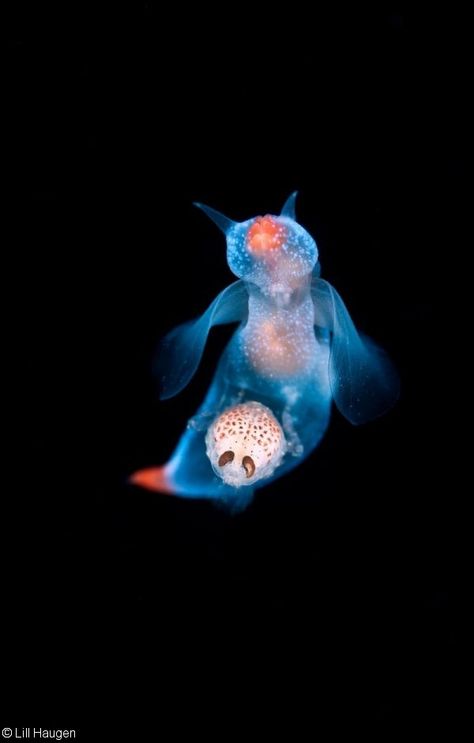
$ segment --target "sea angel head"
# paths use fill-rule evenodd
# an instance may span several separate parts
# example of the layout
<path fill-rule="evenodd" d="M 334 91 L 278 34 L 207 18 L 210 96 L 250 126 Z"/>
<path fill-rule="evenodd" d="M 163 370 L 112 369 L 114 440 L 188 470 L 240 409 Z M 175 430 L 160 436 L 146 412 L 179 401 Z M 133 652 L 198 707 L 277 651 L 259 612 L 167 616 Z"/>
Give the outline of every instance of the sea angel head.
<path fill-rule="evenodd" d="M 277 287 L 289 290 L 298 288 L 303 278 L 311 274 L 318 260 L 318 251 L 315 241 L 301 225 L 295 221 L 294 202 L 296 194 L 292 194 L 285 204 L 280 215 L 272 215 L 258 216 L 240 223 L 232 221 L 223 215 L 199 204 L 208 216 L 224 231 L 227 241 L 227 258 L 230 269 L 238 277 L 255 284 L 265 292 L 272 292 Z"/>

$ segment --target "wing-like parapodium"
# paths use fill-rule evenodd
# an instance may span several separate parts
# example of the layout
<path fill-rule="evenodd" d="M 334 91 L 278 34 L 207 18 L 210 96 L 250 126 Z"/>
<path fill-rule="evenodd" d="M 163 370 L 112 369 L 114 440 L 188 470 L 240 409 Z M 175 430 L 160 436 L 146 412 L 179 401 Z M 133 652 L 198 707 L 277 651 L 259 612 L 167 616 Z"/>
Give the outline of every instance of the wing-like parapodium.
<path fill-rule="evenodd" d="M 315 325 L 328 329 L 332 334 L 329 364 L 329 376 L 332 394 L 336 405 L 341 413 L 353 424 L 360 424 L 380 416 L 393 406 L 399 395 L 399 377 L 387 354 L 372 341 L 358 332 L 341 298 L 333 287 L 327 281 L 314 277 L 312 285 L 312 293 L 315 309 Z"/>
<path fill-rule="evenodd" d="M 198 367 L 204 350 L 208 334 L 211 328 L 216 325 L 242 321 L 246 318 L 248 310 L 248 295 L 244 282 L 238 281 L 229 286 L 218 295 L 202 316 L 179 326 L 170 331 L 159 344 L 155 369 L 159 383 L 161 399 L 167 399 L 177 394 L 188 384 Z"/>

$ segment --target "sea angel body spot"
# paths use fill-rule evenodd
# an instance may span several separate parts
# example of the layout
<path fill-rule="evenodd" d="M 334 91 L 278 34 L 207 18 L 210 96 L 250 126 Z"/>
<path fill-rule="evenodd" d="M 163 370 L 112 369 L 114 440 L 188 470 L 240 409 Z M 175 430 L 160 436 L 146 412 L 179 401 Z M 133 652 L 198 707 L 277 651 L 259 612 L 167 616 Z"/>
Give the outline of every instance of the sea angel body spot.
<path fill-rule="evenodd" d="M 247 235 L 247 243 L 249 251 L 256 256 L 262 257 L 269 253 L 279 250 L 285 241 L 287 232 L 283 224 L 269 214 L 263 217 L 256 217 L 249 229 Z"/>

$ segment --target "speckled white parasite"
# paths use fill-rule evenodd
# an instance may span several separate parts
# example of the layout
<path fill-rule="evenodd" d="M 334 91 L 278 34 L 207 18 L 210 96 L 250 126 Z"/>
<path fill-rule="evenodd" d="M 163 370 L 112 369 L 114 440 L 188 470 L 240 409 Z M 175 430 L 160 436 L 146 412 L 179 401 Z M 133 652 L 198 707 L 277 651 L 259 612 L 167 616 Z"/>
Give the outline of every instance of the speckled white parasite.
<path fill-rule="evenodd" d="M 270 409 L 262 404 L 254 401 L 250 401 L 227 408 L 209 427 L 206 437 L 206 451 L 215 472 L 227 484 L 236 487 L 251 485 L 272 475 L 275 469 L 280 463 L 287 449 L 287 445 L 282 428 Z"/>

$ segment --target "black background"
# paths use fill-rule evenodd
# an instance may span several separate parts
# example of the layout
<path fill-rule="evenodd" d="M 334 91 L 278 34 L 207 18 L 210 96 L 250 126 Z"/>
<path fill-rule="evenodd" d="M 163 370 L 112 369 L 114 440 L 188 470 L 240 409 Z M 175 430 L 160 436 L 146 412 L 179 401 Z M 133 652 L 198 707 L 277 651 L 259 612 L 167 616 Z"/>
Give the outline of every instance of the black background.
<path fill-rule="evenodd" d="M 129 687 L 145 684 L 159 725 L 176 704 L 175 725 L 192 713 L 207 719 L 223 708 L 258 710 L 266 722 L 278 720 L 293 693 L 299 707 L 291 722 L 307 719 L 313 733 L 325 710 L 335 724 L 359 718 L 385 732 L 409 717 L 437 723 L 455 718 L 462 703 L 452 688 L 460 645 L 459 491 L 446 477 L 450 401 L 446 375 L 452 360 L 439 299 L 447 293 L 446 270 L 456 280 L 455 247 L 467 242 L 459 223 L 465 200 L 462 18 L 412 17 L 395 12 L 321 11 L 228 9 L 227 13 L 138 3 L 127 11 L 23 11 L 12 21 L 7 52 L 8 201 L 13 226 L 5 250 L 6 332 L 13 342 L 14 386 L 4 391 L 16 414 L 8 438 L 18 444 L 19 461 L 6 467 L 5 573 L 6 637 L 19 681 L 10 686 L 20 716 L 3 724 L 54 725 L 67 700 L 75 710 L 62 724 L 82 727 L 96 689 L 101 700 L 114 678 L 127 699 Z M 213 330 L 199 373 L 178 399 L 157 403 L 150 366 L 157 340 L 169 328 L 201 312 L 233 278 L 226 264 L 224 238 L 191 203 L 205 202 L 235 219 L 277 212 L 292 189 L 299 189 L 298 218 L 318 242 L 323 276 L 338 288 L 358 325 L 388 349 L 402 374 L 402 396 L 395 410 L 379 421 L 356 429 L 334 412 L 330 430 L 318 450 L 294 473 L 261 491 L 247 511 L 233 518 L 208 504 L 175 499 L 128 488 L 126 477 L 137 468 L 165 462 L 206 389 L 230 329 Z"/>

